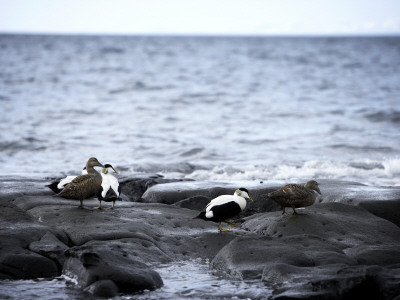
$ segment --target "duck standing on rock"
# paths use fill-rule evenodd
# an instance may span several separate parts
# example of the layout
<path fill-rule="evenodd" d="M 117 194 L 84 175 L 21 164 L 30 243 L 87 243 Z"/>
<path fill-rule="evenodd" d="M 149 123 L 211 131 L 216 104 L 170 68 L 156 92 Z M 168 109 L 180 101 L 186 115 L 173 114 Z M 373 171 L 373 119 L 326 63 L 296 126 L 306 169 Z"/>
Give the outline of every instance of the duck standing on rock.
<path fill-rule="evenodd" d="M 246 208 L 247 200 L 253 201 L 249 195 L 249 191 L 245 188 L 240 188 L 235 191 L 233 195 L 222 195 L 217 197 L 213 199 L 199 215 L 194 218 L 199 218 L 208 221 L 219 222 L 219 232 L 225 231 L 229 232 L 231 230 L 222 229 L 221 222 L 224 222 L 231 226 L 235 226 L 237 224 L 232 223 L 227 220 L 237 215 Z"/>
<path fill-rule="evenodd" d="M 118 173 L 113 166 L 109 164 L 105 164 L 101 171 L 102 181 L 101 186 L 97 193 L 99 204 L 97 208 L 102 209 L 101 205 L 101 201 L 109 202 L 113 201 L 112 207 L 109 209 L 114 209 L 115 201 L 120 199 L 119 196 L 121 191 L 121 187 L 119 184 L 118 179 L 113 176 L 110 172 Z"/>
<path fill-rule="evenodd" d="M 287 207 L 292 207 L 293 211 L 293 214 L 298 214 L 295 209 L 296 208 L 309 206 L 313 204 L 317 196 L 315 192 L 321 194 L 318 184 L 315 180 L 309 181 L 303 186 L 296 184 L 288 184 L 273 192 L 267 194 L 268 198 L 269 197 L 282 206 L 283 210 L 282 214 L 286 214 L 285 209 Z"/>
<path fill-rule="evenodd" d="M 95 195 L 100 188 L 102 181 L 102 176 L 93 168 L 96 166 L 105 167 L 96 159 L 98 158 L 91 157 L 86 164 L 87 175 L 82 175 L 75 178 L 70 183 L 66 185 L 64 189 L 59 193 L 56 196 L 62 197 L 67 199 L 71 199 L 80 200 L 80 208 L 83 208 L 83 200 L 90 196 Z"/>
<path fill-rule="evenodd" d="M 73 175 L 69 175 L 62 179 L 56 180 L 51 183 L 51 184 L 45 186 L 48 187 L 54 192 L 58 194 L 59 193 L 63 190 L 64 187 L 74 179 L 78 176 Z M 82 169 L 81 175 L 87 175 L 86 166 Z"/>

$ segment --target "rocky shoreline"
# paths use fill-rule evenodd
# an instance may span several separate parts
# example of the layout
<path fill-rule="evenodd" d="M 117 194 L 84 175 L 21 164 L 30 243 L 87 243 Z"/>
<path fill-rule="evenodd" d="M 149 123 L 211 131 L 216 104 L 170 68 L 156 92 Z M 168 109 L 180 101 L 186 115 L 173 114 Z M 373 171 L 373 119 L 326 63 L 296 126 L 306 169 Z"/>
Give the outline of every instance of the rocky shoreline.
<path fill-rule="evenodd" d="M 318 203 L 299 211 L 304 215 L 282 215 L 279 206 L 263 195 L 281 186 L 285 182 L 206 182 L 171 180 L 158 176 L 132 176 L 120 178 L 122 189 L 122 201 L 118 201 L 114 210 L 97 210 L 97 200 L 84 200 L 85 209 L 78 209 L 79 202 L 55 197 L 45 186 L 50 180 L 0 176 L 0 279 L 23 279 L 53 277 L 65 274 L 76 279 L 79 287 L 97 296 L 112 297 L 119 294 L 158 289 L 164 284 L 162 278 L 154 269 L 160 264 L 192 259 L 203 258 L 210 260 L 210 268 L 229 278 L 261 280 L 273 292 L 270 299 L 349 299 L 369 296 L 378 299 L 397 299 L 400 293 L 400 187 L 370 187 L 358 183 L 334 180 L 318 180 L 323 195 Z M 209 200 L 221 194 L 231 194 L 240 186 L 246 187 L 254 200 L 240 216 L 241 227 L 226 233 L 218 233 L 217 224 L 194 218 Z"/>

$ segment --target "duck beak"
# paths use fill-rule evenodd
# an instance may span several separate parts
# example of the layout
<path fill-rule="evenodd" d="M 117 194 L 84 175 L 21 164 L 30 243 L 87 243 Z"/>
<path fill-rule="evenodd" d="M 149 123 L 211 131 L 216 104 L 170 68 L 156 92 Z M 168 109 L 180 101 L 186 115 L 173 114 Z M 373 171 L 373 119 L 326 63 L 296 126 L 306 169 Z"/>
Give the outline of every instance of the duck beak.
<path fill-rule="evenodd" d="M 251 199 L 250 195 L 248 199 L 252 202 L 254 202 L 252 198 Z"/>
<path fill-rule="evenodd" d="M 316 191 L 321 195 L 322 195 L 320 190 L 317 186 Z"/>
<path fill-rule="evenodd" d="M 117 174 L 119 174 L 114 167 L 112 167 L 113 171 Z"/>

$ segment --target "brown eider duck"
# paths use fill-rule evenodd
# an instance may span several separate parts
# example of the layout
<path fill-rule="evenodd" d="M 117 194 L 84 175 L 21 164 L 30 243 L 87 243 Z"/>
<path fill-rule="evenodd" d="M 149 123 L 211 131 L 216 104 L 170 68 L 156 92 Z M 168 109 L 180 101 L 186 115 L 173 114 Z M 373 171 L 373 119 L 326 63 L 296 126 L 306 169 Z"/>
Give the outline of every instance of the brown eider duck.
<path fill-rule="evenodd" d="M 87 175 L 82 175 L 77 177 L 64 187 L 64 188 L 59 194 L 55 195 L 61 197 L 68 199 L 80 200 L 80 208 L 83 208 L 83 200 L 97 193 L 101 186 L 102 180 L 102 176 L 93 168 L 96 166 L 105 167 L 96 159 L 98 158 L 91 157 L 86 164 Z"/>
<path fill-rule="evenodd" d="M 292 207 L 293 211 L 293 214 L 298 214 L 295 209 L 296 208 L 304 207 L 312 205 L 314 203 L 317 196 L 315 192 L 321 194 L 320 190 L 316 181 L 313 180 L 309 181 L 303 186 L 296 184 L 288 184 L 277 190 L 266 195 L 282 206 L 283 210 L 282 214 L 286 214 L 285 209 L 287 207 Z"/>
<path fill-rule="evenodd" d="M 233 195 L 222 195 L 217 197 L 213 199 L 199 215 L 194 218 L 199 218 L 208 221 L 218 222 L 219 226 L 218 228 L 219 232 L 225 231 L 229 231 L 231 230 L 222 229 L 221 222 L 224 222 L 231 226 L 235 226 L 237 224 L 232 223 L 227 220 L 237 215 L 246 208 L 247 200 L 253 201 L 250 196 L 248 190 L 244 188 L 240 188 L 235 191 Z"/>

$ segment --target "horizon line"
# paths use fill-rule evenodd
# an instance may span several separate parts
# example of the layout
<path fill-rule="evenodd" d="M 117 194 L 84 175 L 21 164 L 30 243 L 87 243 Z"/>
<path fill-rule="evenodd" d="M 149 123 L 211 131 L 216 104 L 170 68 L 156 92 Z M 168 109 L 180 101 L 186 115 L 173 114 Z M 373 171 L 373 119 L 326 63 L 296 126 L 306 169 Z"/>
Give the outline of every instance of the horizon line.
<path fill-rule="evenodd" d="M 169 32 L 171 33 L 143 32 L 67 32 L 62 31 L 58 32 L 40 31 L 0 31 L 0 35 L 36 35 L 59 36 L 160 36 L 183 37 L 400 37 L 400 32 L 392 33 L 386 32 L 382 33 L 372 32 L 364 33 L 366 32 L 351 32 L 343 33 L 338 32 L 330 33 L 232 33 L 200 33 L 196 32 L 190 33 Z"/>

